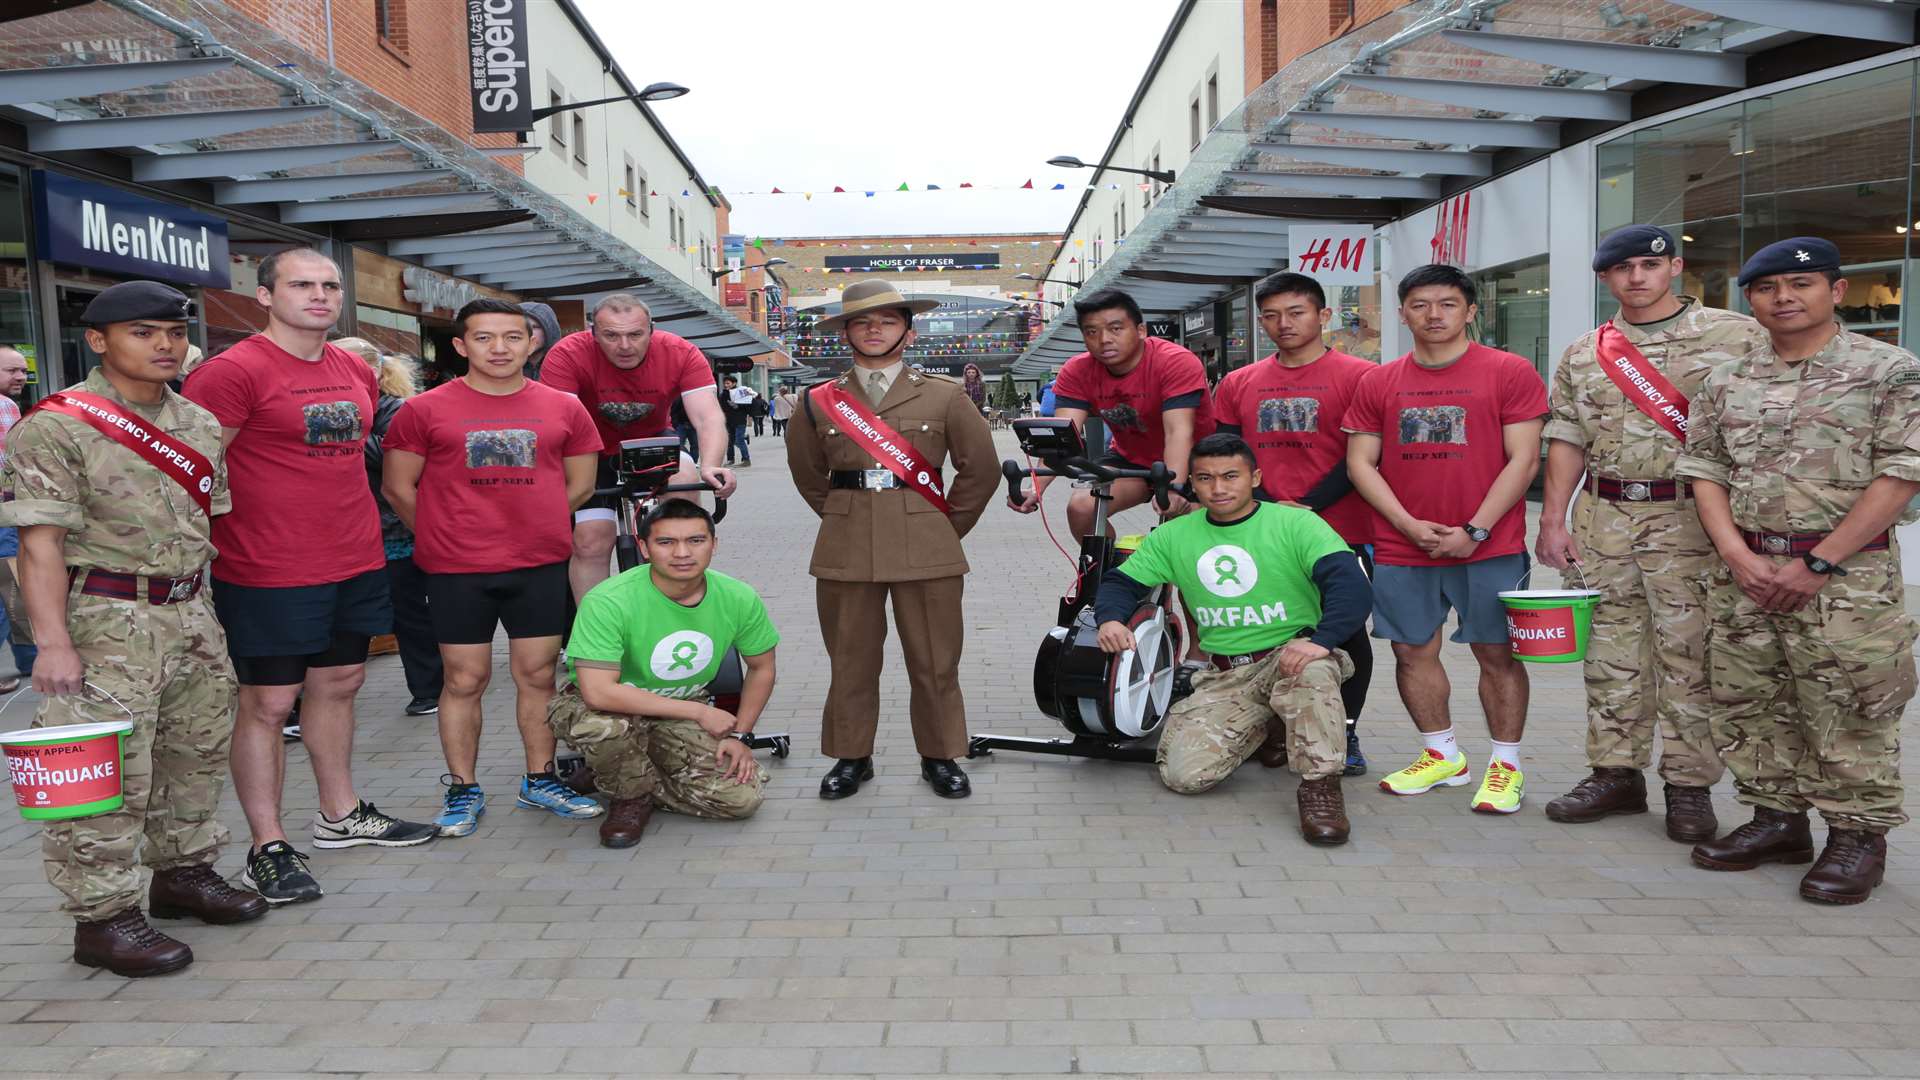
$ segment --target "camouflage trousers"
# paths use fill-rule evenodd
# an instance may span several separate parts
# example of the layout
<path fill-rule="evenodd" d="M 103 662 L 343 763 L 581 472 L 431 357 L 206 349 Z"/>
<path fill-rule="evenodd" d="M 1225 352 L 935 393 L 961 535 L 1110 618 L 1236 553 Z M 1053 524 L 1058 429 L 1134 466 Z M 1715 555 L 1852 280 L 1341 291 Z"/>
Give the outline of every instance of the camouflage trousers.
<path fill-rule="evenodd" d="M 1194 673 L 1192 694 L 1172 706 L 1161 736 L 1156 759 L 1160 777 L 1169 789 L 1184 794 L 1199 794 L 1222 782 L 1264 743 L 1273 722 L 1286 725 L 1289 767 L 1307 781 L 1339 775 L 1344 767 L 1346 722 L 1340 691 L 1342 682 L 1353 674 L 1353 663 L 1344 651 L 1335 649 L 1328 658 L 1308 664 L 1299 676 L 1287 679 L 1281 675 L 1279 649 L 1254 663 L 1227 671 L 1208 670 Z"/>
<path fill-rule="evenodd" d="M 579 750 L 593 771 L 597 787 L 617 800 L 650 797 L 657 806 L 691 816 L 722 819 L 741 819 L 751 816 L 763 802 L 767 773 L 757 765 L 753 782 L 742 784 L 722 774 L 715 756 L 721 741 L 693 721 L 613 714 L 591 710 L 571 684 L 554 695 L 547 714 L 555 736 Z"/>
<path fill-rule="evenodd" d="M 42 853 L 48 881 L 66 897 L 61 910 L 81 920 L 104 919 L 139 904 L 146 886 L 140 863 L 156 870 L 215 862 L 230 833 L 214 817 L 226 778 L 237 687 L 223 632 L 206 593 L 178 604 L 162 605 L 84 595 L 75 586 L 68 598 L 68 629 L 91 685 L 80 693 L 44 699 L 33 725 L 39 727 L 131 720 L 134 728 L 123 740 L 123 808 L 110 813 L 45 825 Z"/>
<path fill-rule="evenodd" d="M 1848 577 L 1832 577 L 1801 612 L 1766 614 L 1743 594 L 1724 565 L 1713 574 L 1710 599 L 1714 622 L 1710 644 L 1710 673 L 1715 710 L 1713 732 L 1742 802 L 1794 813 L 1817 808 L 1829 826 L 1883 833 L 1905 822 L 1899 739 L 1902 712 L 1915 691 L 1914 626 L 1904 609 L 1904 588 L 1897 549 L 1847 559 Z"/>
<path fill-rule="evenodd" d="M 1589 766 L 1644 769 L 1650 764 L 1656 728 L 1662 743 L 1659 773 L 1669 784 L 1708 788 L 1725 772 L 1711 735 L 1711 695 L 1706 668 L 1706 579 L 1720 562 L 1690 501 L 1662 503 L 1615 503 L 1583 492 L 1574 510 L 1574 528 L 1582 553 L 1581 572 L 1562 575 L 1570 586 L 1582 580 L 1604 594 L 1595 607 L 1584 670 L 1588 716 L 1587 757 Z"/>

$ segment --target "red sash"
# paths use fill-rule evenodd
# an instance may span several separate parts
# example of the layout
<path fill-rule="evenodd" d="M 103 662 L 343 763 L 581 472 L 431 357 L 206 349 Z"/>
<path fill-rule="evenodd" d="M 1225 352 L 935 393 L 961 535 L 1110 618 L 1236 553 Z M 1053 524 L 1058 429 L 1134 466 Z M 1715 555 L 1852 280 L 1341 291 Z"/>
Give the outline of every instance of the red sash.
<path fill-rule="evenodd" d="M 214 467 L 207 458 L 189 446 L 149 427 L 147 423 L 107 399 L 94 394 L 77 391 L 61 391 L 46 397 L 29 411 L 48 411 L 78 419 L 131 451 L 181 486 L 204 514 L 211 515 L 211 495 L 214 485 Z"/>
<path fill-rule="evenodd" d="M 1596 347 L 1596 358 L 1601 369 L 1626 396 L 1628 400 L 1684 445 L 1687 435 L 1688 399 L 1659 371 L 1645 357 L 1611 321 L 1599 326 Z"/>
<path fill-rule="evenodd" d="M 940 488 L 937 472 L 926 467 L 917 456 L 916 448 L 875 413 L 859 396 L 846 393 L 835 381 L 817 385 L 811 392 L 818 403 L 843 426 L 847 434 L 860 444 L 883 466 L 942 513 L 950 515 L 951 510 Z"/>

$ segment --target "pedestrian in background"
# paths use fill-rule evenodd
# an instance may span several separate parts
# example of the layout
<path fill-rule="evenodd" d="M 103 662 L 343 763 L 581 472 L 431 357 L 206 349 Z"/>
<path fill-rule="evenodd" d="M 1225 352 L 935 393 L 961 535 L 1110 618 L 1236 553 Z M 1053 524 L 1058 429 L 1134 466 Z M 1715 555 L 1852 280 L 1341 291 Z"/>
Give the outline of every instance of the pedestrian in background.
<path fill-rule="evenodd" d="M 966 396 L 978 410 L 985 414 L 986 402 L 986 391 L 983 374 L 977 364 L 969 363 L 963 367 L 963 389 Z"/>
<path fill-rule="evenodd" d="M 523 302 L 519 306 L 532 322 L 534 327 L 533 350 L 524 371 L 525 378 L 539 382 L 541 366 L 549 350 L 563 335 L 555 312 L 549 305 L 538 302 Z"/>
<path fill-rule="evenodd" d="M 333 344 L 366 360 L 376 375 L 379 394 L 364 452 L 369 484 L 379 511 L 386 556 L 386 570 L 394 611 L 394 632 L 410 697 L 405 713 L 411 717 L 436 714 L 445 675 L 429 612 L 425 575 L 414 562 L 414 535 L 387 501 L 381 490 L 384 439 L 390 423 L 404 401 L 419 393 L 416 369 L 411 359 L 396 355 L 382 356 L 376 346 L 363 338 L 344 338 Z"/>
<path fill-rule="evenodd" d="M 0 636 L 10 638 L 17 674 L 0 680 L 0 694 L 11 693 L 19 688 L 21 678 L 31 675 L 36 649 L 31 643 L 30 626 L 19 597 L 17 578 L 18 533 L 15 527 L 0 528 L 0 559 L 4 559 L 7 573 L 3 591 L 4 606 L 0 608 Z M 0 347 L 0 464 L 4 464 L 7 432 L 21 419 L 21 412 L 15 398 L 23 392 L 28 382 L 29 370 L 25 356 L 16 348 Z"/>
<path fill-rule="evenodd" d="M 770 404 L 773 433 L 777 438 L 782 435 L 798 400 L 794 394 L 791 386 L 783 384 Z"/>
<path fill-rule="evenodd" d="M 725 376 L 720 398 L 728 434 L 726 464 L 731 465 L 736 464 L 736 453 L 741 467 L 751 467 L 749 441 L 746 430 L 746 406 L 750 401 L 751 389 L 746 389 L 744 396 L 735 376 Z"/>

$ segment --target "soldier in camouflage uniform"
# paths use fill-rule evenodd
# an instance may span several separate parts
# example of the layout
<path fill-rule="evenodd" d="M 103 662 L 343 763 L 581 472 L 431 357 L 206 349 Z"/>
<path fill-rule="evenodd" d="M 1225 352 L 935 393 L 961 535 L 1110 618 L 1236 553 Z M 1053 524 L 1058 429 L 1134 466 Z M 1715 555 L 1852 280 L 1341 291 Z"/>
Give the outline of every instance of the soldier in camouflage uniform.
<path fill-rule="evenodd" d="M 1723 561 L 1709 581 L 1710 659 L 1715 738 L 1754 819 L 1723 838 L 1695 846 L 1692 861 L 1707 870 L 1748 870 L 1764 862 L 1805 863 L 1814 857 L 1807 809 L 1818 808 L 1829 828 L 1825 849 L 1799 886 L 1803 898 L 1824 903 L 1859 904 L 1884 879 L 1887 832 L 1907 820 L 1899 771 L 1899 728 L 1904 707 L 1915 691 L 1914 625 L 1905 612 L 1900 553 L 1891 533 L 1920 489 L 1920 361 L 1904 350 L 1842 329 L 1833 317 L 1846 292 L 1839 253 L 1828 241 L 1799 236 L 1760 249 L 1738 279 L 1770 340 L 1766 347 L 1712 371 L 1692 407 L 1688 446 L 1677 472 L 1694 480 L 1700 518 Z"/>
<path fill-rule="evenodd" d="M 592 769 L 596 786 L 613 800 L 599 830 L 601 845 L 620 849 L 638 844 L 655 806 L 695 816 L 735 819 L 749 817 L 760 805 L 766 776 L 739 735 L 751 732 L 773 689 L 778 635 L 761 600 L 747 584 L 709 569 L 716 544 L 712 515 L 694 502 L 669 498 L 650 511 L 638 532 L 649 562 L 600 583 L 582 599 L 567 645 L 566 658 L 573 684 L 554 695 L 547 716 L 556 737 L 578 748 Z M 739 652 L 745 671 L 738 703 L 732 714 L 715 706 L 710 689 L 730 650 Z"/>
<path fill-rule="evenodd" d="M 1156 585 L 1176 584 L 1214 669 L 1195 674 L 1193 693 L 1171 708 L 1156 756 L 1162 783 L 1181 794 L 1198 794 L 1218 785 L 1260 748 L 1273 724 L 1285 724 L 1289 766 L 1302 778 L 1297 796 L 1302 836 L 1313 845 L 1345 844 L 1351 831 L 1340 786 L 1346 759 L 1346 713 L 1339 686 L 1355 672 L 1352 660 L 1340 649 L 1363 625 L 1372 603 L 1371 587 L 1352 548 L 1318 514 L 1300 507 L 1255 501 L 1262 479 L 1252 449 L 1237 434 L 1217 433 L 1199 440 L 1191 450 L 1189 476 L 1203 513 L 1184 515 L 1161 525 L 1101 581 L 1095 603 L 1099 645 L 1110 654 L 1137 647 L 1129 622 Z"/>
<path fill-rule="evenodd" d="M 1672 235 L 1659 227 L 1633 224 L 1603 237 L 1592 262 L 1596 274 L 1621 305 L 1613 320 L 1570 344 L 1555 370 L 1546 438 L 1550 439 L 1537 553 L 1545 565 L 1566 571 L 1565 582 L 1599 589 L 1584 667 L 1588 718 L 1587 759 L 1591 774 L 1545 808 L 1549 819 L 1571 823 L 1648 811 L 1644 771 L 1650 763 L 1655 729 L 1661 735 L 1667 835 L 1691 845 L 1718 833 L 1709 790 L 1724 772 L 1711 738 L 1706 653 L 1705 579 L 1718 560 L 1674 468 L 1683 447 L 1684 400 L 1665 413 L 1614 362 L 1623 359 L 1643 378 L 1664 378 L 1683 400 L 1693 398 L 1711 368 L 1745 355 L 1766 341 L 1755 321 L 1672 292 L 1683 265 Z M 1567 509 L 1577 487 L 1582 490 L 1568 531 Z"/>
<path fill-rule="evenodd" d="M 167 388 L 185 354 L 189 300 L 176 290 L 151 281 L 113 285 L 94 299 L 84 313 L 88 344 L 103 360 L 83 383 L 51 397 L 12 430 L 1 484 L 0 523 L 21 528 L 20 578 L 41 650 L 32 676 L 35 689 L 47 695 L 34 721 L 37 727 L 130 720 L 134 728 L 122 739 L 122 808 L 105 814 L 50 823 L 43 833 L 47 878 L 67 898 L 62 909 L 77 920 L 74 960 L 128 977 L 177 971 L 193 961 L 188 946 L 152 928 L 141 911 L 143 860 L 152 870 L 150 909 L 154 916 L 233 924 L 261 917 L 269 907 L 257 894 L 231 886 L 212 868 L 229 833 L 214 817 L 225 776 L 236 689 L 223 632 L 203 591 L 206 564 L 214 556 L 209 515 L 229 511 L 219 426 L 212 415 Z M 113 436 L 100 428 L 102 411 L 118 415 L 140 431 Z M 186 451 L 187 465 L 155 463 L 168 446 Z"/>

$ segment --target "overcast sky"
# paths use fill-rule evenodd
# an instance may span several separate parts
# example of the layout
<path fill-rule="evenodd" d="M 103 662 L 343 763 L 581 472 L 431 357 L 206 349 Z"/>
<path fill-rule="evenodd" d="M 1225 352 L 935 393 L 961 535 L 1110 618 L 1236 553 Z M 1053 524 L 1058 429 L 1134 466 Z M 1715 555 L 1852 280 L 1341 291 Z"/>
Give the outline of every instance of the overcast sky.
<path fill-rule="evenodd" d="M 1177 6 L 1177 0 L 835 0 L 802 4 L 779 0 L 736 0 L 731 4 L 577 0 L 635 86 L 666 80 L 690 87 L 693 93 L 652 107 L 709 182 L 723 189 L 733 206 L 733 231 L 769 236 L 1048 231 L 1064 229 L 1092 172 L 1048 167 L 1045 159 L 1062 154 L 1098 161 Z M 1030 178 L 1036 191 L 981 189 L 1017 186 Z M 1041 190 L 1066 182 L 1066 191 Z"/>

